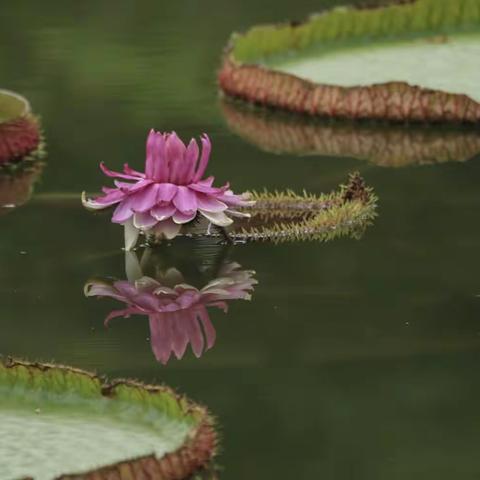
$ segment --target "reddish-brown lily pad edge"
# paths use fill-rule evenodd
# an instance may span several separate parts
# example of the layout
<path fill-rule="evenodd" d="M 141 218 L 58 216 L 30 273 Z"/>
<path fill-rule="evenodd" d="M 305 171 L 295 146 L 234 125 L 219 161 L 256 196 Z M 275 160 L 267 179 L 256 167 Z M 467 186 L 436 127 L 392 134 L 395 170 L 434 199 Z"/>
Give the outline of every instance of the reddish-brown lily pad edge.
<path fill-rule="evenodd" d="M 257 107 L 224 97 L 220 103 L 221 110 L 230 130 L 249 143 L 264 151 L 276 154 L 288 154 L 308 156 L 356 158 L 383 167 L 397 168 L 413 165 L 434 165 L 446 162 L 462 162 L 470 160 L 480 154 L 480 130 L 471 125 L 445 124 L 441 125 L 421 124 L 397 124 L 375 121 L 356 122 L 347 120 L 327 119 L 320 119 Z"/>
<path fill-rule="evenodd" d="M 170 418 L 185 422 L 188 428 L 181 445 L 173 451 L 169 451 L 159 458 L 154 454 L 147 454 L 140 457 L 128 458 L 109 465 L 95 466 L 93 470 L 72 473 L 66 472 L 51 478 L 66 480 L 133 480 L 151 478 L 162 480 L 182 480 L 209 465 L 217 451 L 217 436 L 212 418 L 206 408 L 195 403 L 166 386 L 148 385 L 132 380 L 115 380 L 109 381 L 97 375 L 79 369 L 61 365 L 29 362 L 10 358 L 0 358 L 0 390 L 2 394 L 0 402 L 3 411 L 9 413 L 11 409 L 29 409 L 34 404 L 39 418 L 45 413 L 48 420 L 49 409 L 54 408 L 65 416 L 72 408 L 72 402 L 77 402 L 79 409 L 96 402 L 102 407 L 96 406 L 95 414 L 102 413 L 99 417 L 111 415 L 116 419 L 128 409 L 127 415 L 145 410 L 147 416 L 142 420 L 149 419 L 156 409 L 160 418 L 166 415 Z M 24 471 L 19 477 L 36 478 L 36 472 Z M 33 452 L 24 452 L 26 457 Z"/>
<path fill-rule="evenodd" d="M 32 113 L 30 105 L 27 99 L 17 93 L 0 89 L 0 168 L 16 168 L 19 164 L 28 163 L 38 159 L 44 155 L 44 148 L 42 135 L 38 118 Z"/>
<path fill-rule="evenodd" d="M 311 17 L 304 23 L 256 26 L 243 34 L 233 34 L 224 54 L 221 68 L 218 74 L 219 86 L 225 94 L 258 104 L 321 117 L 356 119 L 373 119 L 399 122 L 450 122 L 479 124 L 480 120 L 480 103 L 465 94 L 436 90 L 397 81 L 358 86 L 346 86 L 318 83 L 268 67 L 268 60 L 282 54 L 295 55 L 313 48 L 340 49 L 342 44 L 369 41 L 391 41 L 416 38 L 426 38 L 436 42 L 438 38 L 447 38 L 451 32 L 478 32 L 480 23 L 480 0 L 418 0 L 406 3 L 398 0 L 387 6 L 362 8 L 354 7 L 335 9 Z"/>

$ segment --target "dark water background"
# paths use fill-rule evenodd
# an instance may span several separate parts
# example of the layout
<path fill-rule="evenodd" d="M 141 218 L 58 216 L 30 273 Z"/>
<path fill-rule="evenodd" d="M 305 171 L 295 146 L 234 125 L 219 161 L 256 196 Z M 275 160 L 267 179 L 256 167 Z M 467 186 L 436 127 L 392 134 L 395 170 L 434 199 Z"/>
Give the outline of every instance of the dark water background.
<path fill-rule="evenodd" d="M 222 430 L 221 478 L 236 479 L 426 479 L 479 478 L 480 404 L 480 297 L 479 256 L 480 160 L 391 169 L 348 158 L 267 153 L 229 132 L 219 106 L 215 76 L 229 33 L 257 23 L 298 18 L 337 2 L 316 1 L 182 0 L 172 2 L 52 1 L 21 1 L 0 3 L 0 86 L 23 93 L 41 116 L 48 143 L 48 164 L 29 204 L 0 218 L 0 353 L 47 361 L 53 360 L 117 376 L 167 383 L 210 407 Z M 151 126 L 161 130 L 175 130 L 184 138 L 208 131 L 214 144 L 210 168 L 220 182 L 230 179 L 236 190 L 287 187 L 318 192 L 334 189 L 353 170 L 359 170 L 380 198 L 378 219 L 361 240 L 344 239 L 325 244 L 254 245 L 235 247 L 227 257 L 257 272 L 258 285 L 251 302 L 232 302 L 228 315 L 214 310 L 210 316 L 217 331 L 217 345 L 198 360 L 189 352 L 181 362 L 174 359 L 165 367 L 156 361 L 150 348 L 148 320 L 136 317 L 114 321 L 109 329 L 103 329 L 103 317 L 119 304 L 85 298 L 81 289 L 89 277 L 107 275 L 124 278 L 121 228 L 83 210 L 76 195 L 83 190 L 96 191 L 104 180 L 97 167 L 101 160 L 117 170 L 126 161 L 138 169 L 143 165 L 145 133 Z"/>

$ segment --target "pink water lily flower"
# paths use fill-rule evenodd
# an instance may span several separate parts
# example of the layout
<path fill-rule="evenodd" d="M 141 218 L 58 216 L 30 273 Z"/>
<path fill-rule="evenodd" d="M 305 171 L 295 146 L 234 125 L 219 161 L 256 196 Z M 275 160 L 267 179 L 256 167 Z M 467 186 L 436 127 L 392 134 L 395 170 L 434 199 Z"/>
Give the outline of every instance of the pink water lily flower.
<path fill-rule="evenodd" d="M 145 275 L 134 281 L 123 280 L 110 283 L 99 281 L 88 282 L 85 286 L 85 295 L 90 296 L 112 298 L 126 304 L 126 308 L 113 311 L 106 317 L 105 324 L 115 317 L 128 317 L 132 315 L 141 315 L 148 316 L 150 325 L 152 349 L 158 361 L 166 365 L 172 353 L 180 360 L 185 353 L 189 343 L 194 353 L 198 358 L 215 344 L 216 333 L 208 314 L 207 307 L 217 307 L 227 312 L 227 301 L 237 299 L 250 300 L 252 291 L 257 282 L 253 277 L 255 272 L 242 270 L 237 262 L 224 265 L 216 278 L 200 289 L 185 283 L 175 283 L 183 278 L 178 270 L 169 268 L 162 282 Z M 176 285 L 169 286 L 172 282 Z"/>
<path fill-rule="evenodd" d="M 106 175 L 115 179 L 115 188 L 103 187 L 103 195 L 93 199 L 87 199 L 84 191 L 81 198 L 84 206 L 91 209 L 102 209 L 116 205 L 111 222 L 125 225 L 125 242 L 127 251 L 134 246 L 140 232 L 153 234 L 157 237 L 173 238 L 179 234 L 181 227 L 201 215 L 213 224 L 222 227 L 230 225 L 233 221 L 229 216 L 248 216 L 248 214 L 237 211 L 233 208 L 249 206 L 255 203 L 248 200 L 248 195 L 235 195 L 229 188 L 228 184 L 218 188 L 213 186 L 214 177 L 203 178 L 208 164 L 211 150 L 211 142 L 205 133 L 201 138 L 202 149 L 201 154 L 195 138 L 186 146 L 175 132 L 169 133 L 156 132 L 152 129 L 147 137 L 145 172 L 138 172 L 125 164 L 123 173 L 111 171 L 101 162 L 100 167 Z"/>

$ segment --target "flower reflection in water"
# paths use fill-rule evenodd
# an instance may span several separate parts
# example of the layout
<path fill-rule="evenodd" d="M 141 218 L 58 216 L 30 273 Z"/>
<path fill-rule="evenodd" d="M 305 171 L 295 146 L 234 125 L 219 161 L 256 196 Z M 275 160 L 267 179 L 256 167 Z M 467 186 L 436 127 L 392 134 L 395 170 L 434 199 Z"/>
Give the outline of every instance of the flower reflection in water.
<path fill-rule="evenodd" d="M 153 277 L 143 275 L 142 268 L 135 253 L 126 252 L 126 267 L 128 280 L 121 280 L 110 282 L 99 280 L 93 280 L 86 283 L 85 294 L 89 297 L 109 297 L 124 303 L 126 308 L 112 311 L 105 320 L 106 326 L 113 318 L 120 317 L 128 318 L 132 315 L 145 315 L 149 318 L 151 346 L 157 360 L 163 364 L 167 363 L 173 353 L 178 360 L 184 356 L 189 343 L 196 357 L 200 357 L 203 353 L 214 346 L 216 338 L 215 328 L 209 318 L 208 307 L 215 307 L 227 312 L 229 300 L 250 300 L 254 286 L 258 283 L 254 277 L 255 272 L 251 270 L 242 270 L 240 264 L 233 262 L 223 263 L 213 279 L 200 288 L 185 283 L 183 276 L 177 269 L 171 268 Z"/>

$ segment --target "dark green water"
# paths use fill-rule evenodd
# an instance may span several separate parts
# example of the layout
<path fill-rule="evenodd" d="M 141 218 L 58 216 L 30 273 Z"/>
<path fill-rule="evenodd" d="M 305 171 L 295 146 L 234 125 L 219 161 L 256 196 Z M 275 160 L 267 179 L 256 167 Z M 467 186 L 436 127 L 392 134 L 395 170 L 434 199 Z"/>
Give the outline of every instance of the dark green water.
<path fill-rule="evenodd" d="M 0 353 L 36 360 L 53 360 L 112 375 L 167 383 L 208 406 L 218 419 L 222 434 L 221 479 L 425 479 L 480 478 L 480 400 L 480 297 L 479 257 L 480 159 L 395 169 L 343 157 L 267 153 L 229 131 L 217 98 L 215 75 L 229 33 L 262 22 L 298 17 L 335 2 L 234 0 L 200 2 L 181 0 L 174 2 L 5 2 L 0 5 L 0 86 L 25 94 L 42 118 L 48 143 L 48 164 L 30 203 L 0 218 Z M 233 247 L 227 257 L 256 272 L 257 285 L 251 302 L 231 302 L 228 315 L 213 309 L 209 315 L 217 331 L 216 346 L 198 360 L 190 352 L 180 361 L 172 359 L 166 367 L 157 362 L 150 347 L 148 319 L 138 317 L 114 320 L 106 330 L 102 320 L 119 303 L 84 298 L 82 285 L 93 276 L 125 277 L 121 228 L 83 210 L 77 193 L 97 190 L 104 180 L 97 166 L 102 160 L 116 170 L 126 161 L 137 168 L 143 165 L 145 133 L 152 126 L 162 130 L 175 130 L 185 138 L 208 131 L 214 144 L 210 168 L 220 182 L 230 180 L 237 191 L 261 187 L 304 189 L 319 192 L 333 189 L 356 168 L 379 195 L 379 218 L 361 240 L 344 239 L 325 244 L 251 245 Z"/>

